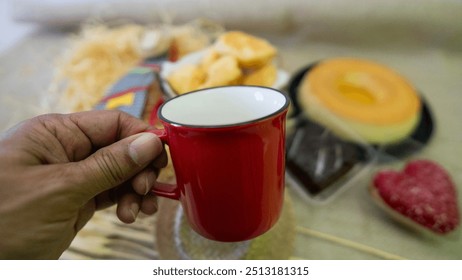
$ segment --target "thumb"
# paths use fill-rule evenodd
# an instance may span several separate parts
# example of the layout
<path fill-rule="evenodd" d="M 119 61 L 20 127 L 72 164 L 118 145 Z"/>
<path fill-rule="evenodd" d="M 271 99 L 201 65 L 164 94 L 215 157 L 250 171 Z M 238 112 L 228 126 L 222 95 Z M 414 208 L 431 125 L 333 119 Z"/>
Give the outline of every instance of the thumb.
<path fill-rule="evenodd" d="M 114 143 L 98 150 L 87 158 L 77 163 L 77 168 L 73 167 L 80 172 L 77 179 L 80 183 L 78 187 L 82 187 L 84 192 L 92 197 L 108 189 L 115 187 L 128 180 L 143 169 L 162 152 L 163 146 L 159 138 L 152 133 L 147 132 L 134 135 Z"/>

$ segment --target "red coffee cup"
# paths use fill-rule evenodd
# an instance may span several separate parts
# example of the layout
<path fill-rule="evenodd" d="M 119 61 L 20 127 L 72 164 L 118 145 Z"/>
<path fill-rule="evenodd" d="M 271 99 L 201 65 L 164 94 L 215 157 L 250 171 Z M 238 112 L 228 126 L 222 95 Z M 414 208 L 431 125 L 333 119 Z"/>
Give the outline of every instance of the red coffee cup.
<path fill-rule="evenodd" d="M 176 185 L 157 183 L 152 190 L 157 195 L 179 200 L 191 226 L 196 232 L 209 239 L 228 242 L 242 241 L 256 237 L 266 232 L 277 222 L 283 205 L 285 164 L 285 118 L 290 100 L 282 93 L 272 88 L 249 86 L 227 86 L 200 90 L 179 96 L 166 101 L 159 109 L 158 114 L 165 129 L 152 131 L 169 147 L 176 178 Z"/>

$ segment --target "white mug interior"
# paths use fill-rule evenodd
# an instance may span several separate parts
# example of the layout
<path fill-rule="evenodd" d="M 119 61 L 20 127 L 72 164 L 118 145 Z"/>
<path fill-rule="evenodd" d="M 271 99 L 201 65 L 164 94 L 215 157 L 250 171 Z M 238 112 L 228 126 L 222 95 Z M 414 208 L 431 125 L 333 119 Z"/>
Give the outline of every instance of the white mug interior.
<path fill-rule="evenodd" d="M 269 88 L 254 86 L 228 86 L 224 87 L 209 88 L 182 95 L 169 100 L 161 106 L 159 113 L 160 118 L 167 122 L 187 126 L 227 126 L 253 122 L 266 118 L 284 110 L 288 105 L 289 102 L 287 97 L 277 90 Z"/>

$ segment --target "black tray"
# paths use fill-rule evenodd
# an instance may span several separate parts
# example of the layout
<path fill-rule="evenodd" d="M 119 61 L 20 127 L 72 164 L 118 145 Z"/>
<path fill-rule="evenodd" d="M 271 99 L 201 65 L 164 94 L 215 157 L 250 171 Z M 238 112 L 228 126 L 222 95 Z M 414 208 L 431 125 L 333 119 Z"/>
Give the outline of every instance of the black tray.
<path fill-rule="evenodd" d="M 385 145 L 372 145 L 374 149 L 390 156 L 389 158 L 393 158 L 400 159 L 416 153 L 426 145 L 430 140 L 435 128 L 431 111 L 425 99 L 420 95 L 422 103 L 421 113 L 421 117 L 419 122 L 412 134 L 408 138 L 396 143 Z M 317 63 L 313 63 L 296 72 L 289 82 L 288 89 L 289 97 L 291 98 L 293 106 L 293 111 L 290 118 L 299 118 L 302 110 L 298 102 L 298 98 L 297 97 L 300 85 L 304 76 L 312 69 L 316 66 Z"/>

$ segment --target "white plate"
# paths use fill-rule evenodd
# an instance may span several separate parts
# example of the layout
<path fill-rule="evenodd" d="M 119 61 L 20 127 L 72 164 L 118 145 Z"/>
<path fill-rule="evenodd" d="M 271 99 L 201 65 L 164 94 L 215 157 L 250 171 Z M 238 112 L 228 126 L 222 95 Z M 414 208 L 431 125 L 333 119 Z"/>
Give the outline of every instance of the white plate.
<path fill-rule="evenodd" d="M 199 64 L 203 57 L 209 49 L 205 49 L 200 51 L 189 54 L 185 56 L 176 62 L 164 62 L 160 73 L 162 86 L 165 92 L 169 97 L 173 97 L 178 96 L 173 89 L 172 89 L 167 81 L 167 78 L 172 72 L 181 67 L 188 64 Z M 281 90 L 285 86 L 287 85 L 289 78 L 289 73 L 283 70 L 278 69 L 277 73 L 277 77 L 275 83 L 270 87 Z"/>

